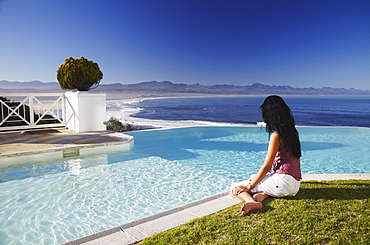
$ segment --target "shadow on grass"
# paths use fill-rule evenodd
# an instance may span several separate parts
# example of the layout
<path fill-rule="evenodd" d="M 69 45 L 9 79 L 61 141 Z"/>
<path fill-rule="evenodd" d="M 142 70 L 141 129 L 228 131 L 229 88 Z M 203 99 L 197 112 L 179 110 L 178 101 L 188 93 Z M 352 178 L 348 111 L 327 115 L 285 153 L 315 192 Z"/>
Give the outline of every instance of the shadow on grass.
<path fill-rule="evenodd" d="M 370 198 L 370 181 L 342 181 L 337 181 L 320 182 L 316 181 L 306 181 L 302 182 L 300 190 L 298 194 L 294 197 L 290 197 L 289 199 L 305 199 L 316 200 L 320 199 L 331 200 L 345 200 L 366 199 Z"/>
<path fill-rule="evenodd" d="M 269 204 L 275 199 L 271 197 L 270 197 L 266 199 L 262 202 L 263 204 L 263 208 L 257 212 L 263 213 L 268 212 L 276 209 Z"/>

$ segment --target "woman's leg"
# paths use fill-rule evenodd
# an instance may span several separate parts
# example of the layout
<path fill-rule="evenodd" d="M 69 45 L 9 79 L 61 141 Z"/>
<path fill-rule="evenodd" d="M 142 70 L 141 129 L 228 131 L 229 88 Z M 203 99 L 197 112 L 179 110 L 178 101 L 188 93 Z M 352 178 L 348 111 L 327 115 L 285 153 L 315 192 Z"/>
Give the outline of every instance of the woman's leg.
<path fill-rule="evenodd" d="M 262 209 L 263 206 L 261 202 L 259 202 L 255 201 L 251 195 L 247 192 L 243 192 L 238 195 L 233 195 L 235 196 L 239 199 L 245 202 L 243 206 L 241 207 L 240 211 L 242 215 L 245 215 L 251 211 L 257 209 Z"/>
<path fill-rule="evenodd" d="M 253 199 L 258 202 L 262 202 L 264 200 L 269 197 L 269 195 L 263 192 L 258 192 L 260 193 L 257 193 L 253 195 Z"/>

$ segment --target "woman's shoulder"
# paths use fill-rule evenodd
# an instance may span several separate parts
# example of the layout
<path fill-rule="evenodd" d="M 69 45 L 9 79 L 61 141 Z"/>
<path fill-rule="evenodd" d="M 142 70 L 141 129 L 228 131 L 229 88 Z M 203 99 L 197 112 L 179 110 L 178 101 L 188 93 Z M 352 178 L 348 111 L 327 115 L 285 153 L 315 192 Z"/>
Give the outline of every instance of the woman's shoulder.
<path fill-rule="evenodd" d="M 270 142 L 279 142 L 280 141 L 280 137 L 279 133 L 275 131 L 276 132 L 271 133 L 270 138 Z"/>
<path fill-rule="evenodd" d="M 271 136 L 271 140 L 279 143 L 279 148 L 285 148 L 285 145 L 283 140 L 280 135 L 277 131 L 276 131 L 272 133 Z"/>
<path fill-rule="evenodd" d="M 276 131 L 274 131 L 271 135 L 270 137 L 275 139 L 279 139 L 280 138 L 280 134 Z"/>

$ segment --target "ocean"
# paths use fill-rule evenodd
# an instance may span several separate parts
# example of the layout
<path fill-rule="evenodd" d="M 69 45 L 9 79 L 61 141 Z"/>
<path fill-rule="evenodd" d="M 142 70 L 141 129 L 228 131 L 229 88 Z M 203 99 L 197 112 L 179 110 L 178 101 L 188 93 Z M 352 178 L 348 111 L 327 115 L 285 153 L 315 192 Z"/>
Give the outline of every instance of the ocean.
<path fill-rule="evenodd" d="M 188 120 L 221 123 L 249 124 L 250 123 L 263 122 L 259 108 L 266 96 L 249 95 L 247 96 L 190 97 L 182 98 L 168 98 L 136 100 L 111 102 L 108 106 L 108 111 L 116 111 L 112 115 L 116 116 L 122 120 L 135 120 L 146 119 L 168 121 L 183 121 Z M 347 126 L 370 127 L 370 96 L 322 95 L 288 95 L 282 96 L 292 111 L 294 117 L 298 126 Z M 127 115 L 128 112 L 130 119 L 126 119 Z M 125 116 L 121 115 L 124 111 Z"/>

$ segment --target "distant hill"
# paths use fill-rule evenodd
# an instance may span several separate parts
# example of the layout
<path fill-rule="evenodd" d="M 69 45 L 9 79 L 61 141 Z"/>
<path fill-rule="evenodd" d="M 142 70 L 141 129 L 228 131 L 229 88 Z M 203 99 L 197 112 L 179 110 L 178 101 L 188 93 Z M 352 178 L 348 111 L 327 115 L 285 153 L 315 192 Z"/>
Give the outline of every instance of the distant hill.
<path fill-rule="evenodd" d="M 135 90 L 159 92 L 167 92 L 190 93 L 226 94 L 268 94 L 272 93 L 287 94 L 370 94 L 370 90 L 360 90 L 352 88 L 351 89 L 327 87 L 317 88 L 297 88 L 285 85 L 286 86 L 270 86 L 259 83 L 255 83 L 251 85 L 245 85 L 247 86 L 225 84 L 223 85 L 211 85 L 191 84 L 177 84 L 167 81 L 160 82 L 155 81 L 145 82 L 134 84 L 107 84 L 109 85 L 101 84 L 96 90 L 110 91 L 108 90 Z"/>
<path fill-rule="evenodd" d="M 47 92 L 52 93 L 62 93 L 65 91 L 60 88 L 59 83 L 55 82 L 46 82 L 46 83 L 39 81 L 22 82 L 14 81 L 11 82 L 3 80 L 1 81 L 0 82 L 0 93 L 43 93 Z"/>
<path fill-rule="evenodd" d="M 272 86 L 259 83 L 255 83 L 251 85 L 247 85 L 243 86 L 226 84 L 216 85 L 186 84 L 175 84 L 169 81 L 164 81 L 160 82 L 154 81 L 144 82 L 134 84 L 123 84 L 119 83 L 111 84 L 100 84 L 96 91 L 116 92 L 125 91 L 141 91 L 161 93 L 175 92 L 176 93 L 196 93 L 219 94 L 269 94 L 273 93 L 286 94 L 352 94 L 357 95 L 364 94 L 370 94 L 370 90 L 360 90 L 352 88 L 351 89 L 327 87 L 317 88 L 297 88 L 285 85 L 283 86 Z M 40 81 L 20 82 L 17 81 L 11 82 L 3 80 L 4 81 L 0 81 L 0 90 L 3 91 L 15 90 L 15 92 L 49 91 L 63 91 L 57 82 L 49 82 L 45 83 Z"/>
<path fill-rule="evenodd" d="M 55 82 L 49 82 L 45 83 L 40 81 L 33 81 L 25 82 L 13 81 L 11 82 L 3 80 L 1 81 L 0 82 L 0 88 L 3 89 L 40 89 L 45 90 L 56 89 L 60 89 L 59 83 Z"/>

